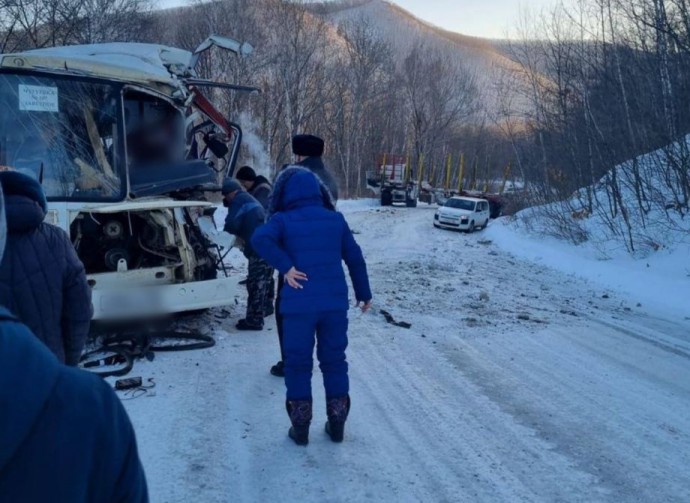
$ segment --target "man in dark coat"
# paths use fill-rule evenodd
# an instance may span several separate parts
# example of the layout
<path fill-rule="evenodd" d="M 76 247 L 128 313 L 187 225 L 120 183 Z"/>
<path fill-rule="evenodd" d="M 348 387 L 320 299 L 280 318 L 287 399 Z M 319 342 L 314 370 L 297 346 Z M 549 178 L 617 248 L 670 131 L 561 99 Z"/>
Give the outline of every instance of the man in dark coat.
<path fill-rule="evenodd" d="M 331 193 L 333 199 L 337 204 L 338 196 L 338 186 L 335 178 L 326 168 L 322 160 L 322 156 L 324 151 L 324 140 L 314 135 L 304 134 L 299 134 L 292 137 L 292 151 L 297 157 L 297 165 L 302 166 L 308 169 L 313 173 L 324 183 Z"/>
<path fill-rule="evenodd" d="M 334 207 L 337 202 L 338 196 L 338 188 L 336 180 L 332 174 L 327 170 L 322 160 L 322 156 L 324 151 L 324 141 L 319 137 L 308 134 L 299 134 L 292 137 L 292 151 L 297 157 L 297 165 L 306 168 L 316 175 L 328 190 Z M 281 300 L 281 288 L 283 284 L 283 278 L 279 274 L 277 290 L 277 295 L 275 301 L 275 315 L 281 355 L 281 360 L 271 367 L 270 372 L 274 375 L 280 377 L 284 377 L 284 356 L 283 335 L 282 316 L 279 308 Z M 269 217 L 271 212 L 269 208 Z"/>
<path fill-rule="evenodd" d="M 325 190 L 316 176 L 307 169 L 295 166 L 286 168 L 276 179 L 273 201 L 276 211 L 265 225 L 255 231 L 252 240 L 253 248 L 285 278 L 281 293 L 280 311 L 283 319 L 285 361 L 286 406 L 292 425 L 288 435 L 299 445 L 307 445 L 312 405 L 311 381 L 315 340 L 325 390 L 328 421 L 326 431 L 334 442 L 343 441 L 343 430 L 350 406 L 348 368 L 345 352 L 348 342 L 347 335 L 348 289 L 342 265 L 343 260 L 347 266 L 355 293 L 356 303 L 365 311 L 369 309 L 372 297 L 364 258 L 342 214 L 333 210 L 323 196 Z"/>
<path fill-rule="evenodd" d="M 78 362 L 88 334 L 92 315 L 91 292 L 87 282 L 84 268 L 66 232 L 55 226 L 43 222 L 47 211 L 46 199 L 39 183 L 31 177 L 16 171 L 0 171 L 0 183 L 5 195 L 8 231 L 7 244 L 4 257 L 0 265 L 0 303 L 21 320 L 57 357 L 62 362 L 74 367 Z"/>
<path fill-rule="evenodd" d="M 0 306 L 0 502 L 33 502 L 112 503 L 121 502 L 148 503 L 146 480 L 138 455 L 135 436 L 129 419 L 117 396 L 100 377 L 62 365 L 50 351 L 16 318 Z M 0 260 L 4 246 L 5 229 L 2 200 L 0 189 Z"/>
<path fill-rule="evenodd" d="M 242 166 L 235 175 L 235 178 L 242 184 L 246 191 L 256 199 L 266 211 L 268 207 L 269 198 L 272 188 L 270 182 L 264 177 L 260 175 L 257 175 L 253 168 L 249 166 Z"/>
<path fill-rule="evenodd" d="M 271 267 L 254 252 L 251 243 L 251 238 L 255 230 L 265 222 L 265 212 L 260 203 L 244 190 L 238 181 L 233 179 L 226 179 L 222 187 L 223 203 L 228 209 L 224 230 L 240 238 L 243 244 L 243 252 L 248 261 L 248 269 L 247 284 L 248 296 L 246 317 L 238 321 L 236 328 L 240 330 L 263 330 L 265 311 L 267 301 L 268 282 L 272 280 L 273 271 Z"/>

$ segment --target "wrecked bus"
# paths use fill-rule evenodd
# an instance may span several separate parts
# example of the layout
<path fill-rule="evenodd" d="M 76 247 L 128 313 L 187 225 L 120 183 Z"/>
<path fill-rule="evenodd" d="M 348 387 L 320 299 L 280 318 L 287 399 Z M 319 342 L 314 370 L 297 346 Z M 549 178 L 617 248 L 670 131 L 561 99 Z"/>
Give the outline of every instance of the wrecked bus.
<path fill-rule="evenodd" d="M 47 221 L 66 230 L 84 264 L 93 295 L 94 320 L 119 320 L 202 309 L 229 303 L 237 287 L 237 278 L 229 277 L 222 263 L 222 254 L 233 242 L 218 242 L 213 217 L 215 206 L 205 197 L 218 189 L 223 177 L 232 175 L 242 136 L 241 129 L 219 113 L 198 89 L 202 86 L 218 85 L 245 91 L 249 88 L 199 80 L 194 70 L 200 52 L 215 44 L 243 56 L 250 52 L 252 46 L 212 35 L 194 53 L 156 44 L 118 43 L 57 47 L 0 55 L 0 164 L 27 173 L 41 182 L 48 200 Z"/>

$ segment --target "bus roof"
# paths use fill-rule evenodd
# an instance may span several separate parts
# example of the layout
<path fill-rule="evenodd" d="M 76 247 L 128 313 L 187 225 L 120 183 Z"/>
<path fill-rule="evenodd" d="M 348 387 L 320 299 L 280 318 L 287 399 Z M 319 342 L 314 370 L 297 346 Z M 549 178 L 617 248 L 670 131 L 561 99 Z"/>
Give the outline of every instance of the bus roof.
<path fill-rule="evenodd" d="M 169 94 L 180 88 L 179 77 L 188 77 L 196 75 L 189 66 L 192 56 L 191 52 L 180 49 L 157 44 L 133 43 L 105 43 L 103 44 L 78 45 L 38 49 L 21 52 L 0 55 L 0 69 L 10 69 L 33 70 L 42 72 L 83 76 L 137 83 L 157 88 L 162 91 L 166 88 Z"/>

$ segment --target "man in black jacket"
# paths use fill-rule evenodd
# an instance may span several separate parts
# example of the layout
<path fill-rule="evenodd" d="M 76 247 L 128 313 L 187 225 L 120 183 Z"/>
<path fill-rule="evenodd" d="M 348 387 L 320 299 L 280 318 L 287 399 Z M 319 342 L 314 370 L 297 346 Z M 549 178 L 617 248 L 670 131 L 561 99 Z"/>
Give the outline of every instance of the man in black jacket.
<path fill-rule="evenodd" d="M 55 226 L 43 222 L 47 212 L 47 204 L 42 188 L 34 178 L 19 172 L 11 170 L 0 172 L 0 185 L 4 191 L 8 230 L 7 243 L 3 260 L 0 264 L 0 305 L 4 306 L 25 324 L 57 357 L 62 362 L 72 366 L 77 365 L 88 334 L 92 315 L 91 292 L 87 282 L 84 268 L 66 232 Z"/>
<path fill-rule="evenodd" d="M 242 184 L 246 191 L 256 199 L 262 206 L 265 211 L 268 207 L 269 198 L 272 188 L 271 183 L 264 177 L 260 175 L 257 175 L 253 168 L 249 166 L 242 166 L 235 175 L 235 178 Z"/>
<path fill-rule="evenodd" d="M 326 168 L 322 160 L 322 156 L 324 151 L 324 140 L 319 137 L 308 134 L 299 134 L 292 137 L 292 151 L 297 157 L 297 161 L 296 165 L 305 167 L 315 174 L 327 188 L 334 204 L 337 203 L 338 195 L 338 186 L 335 178 Z M 274 375 L 280 377 L 284 377 L 284 357 L 282 317 L 279 310 L 280 304 L 280 291 L 283 285 L 283 279 L 279 274 L 277 288 L 277 296 L 275 300 L 275 316 L 281 355 L 281 360 L 271 367 L 270 372 Z"/>
<path fill-rule="evenodd" d="M 80 503 L 148 502 L 146 479 L 138 455 L 136 440 L 132 426 L 120 401 L 107 383 L 100 377 L 60 364 L 55 356 L 11 313 L 0 305 L 0 501 L 15 502 L 53 501 Z M 6 232 L 1 189 L 0 190 L 0 261 L 3 254 Z"/>
<path fill-rule="evenodd" d="M 299 134 L 292 137 L 292 151 L 297 157 L 297 165 L 305 167 L 311 171 L 324 183 L 331 193 L 333 201 L 337 203 L 338 197 L 338 186 L 335 178 L 327 169 L 322 161 L 322 157 L 324 150 L 324 140 L 314 135 L 304 134 Z"/>

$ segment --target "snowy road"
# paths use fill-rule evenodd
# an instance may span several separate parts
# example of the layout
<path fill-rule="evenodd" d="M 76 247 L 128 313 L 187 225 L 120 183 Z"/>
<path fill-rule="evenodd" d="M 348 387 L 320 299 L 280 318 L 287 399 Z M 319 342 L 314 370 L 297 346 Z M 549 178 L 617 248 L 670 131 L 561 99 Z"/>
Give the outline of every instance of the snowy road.
<path fill-rule="evenodd" d="M 156 378 L 155 395 L 124 401 L 137 432 L 153 502 L 370 501 L 499 502 L 690 501 L 690 320 L 653 314 L 610 291 L 514 257 L 491 242 L 492 227 L 469 236 L 432 228 L 433 209 L 351 209 L 347 216 L 368 260 L 376 307 L 412 324 L 410 330 L 388 324 L 380 314 L 351 311 L 349 358 L 353 406 L 343 445 L 332 444 L 322 431 L 325 418 L 323 393 L 317 368 L 314 378 L 315 416 L 308 448 L 296 447 L 288 438 L 282 381 L 267 372 L 279 355 L 273 322 L 261 333 L 239 333 L 233 328 L 244 301 L 185 321 L 216 335 L 218 344 L 210 350 L 158 355 L 153 362 L 137 362 L 132 375 Z"/>

